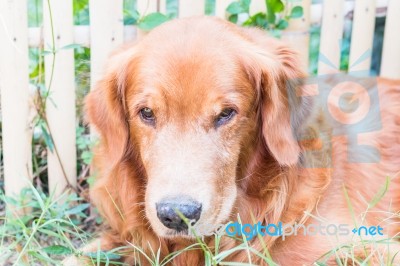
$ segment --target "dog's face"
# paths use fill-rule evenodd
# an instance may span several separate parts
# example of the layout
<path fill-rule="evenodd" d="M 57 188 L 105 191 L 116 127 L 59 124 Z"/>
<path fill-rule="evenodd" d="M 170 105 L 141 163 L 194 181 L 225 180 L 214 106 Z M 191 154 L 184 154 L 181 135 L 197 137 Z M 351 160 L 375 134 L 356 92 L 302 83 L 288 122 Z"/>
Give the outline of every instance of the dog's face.
<path fill-rule="evenodd" d="M 194 223 L 195 227 L 208 226 L 226 221 L 231 212 L 236 196 L 236 174 L 240 152 L 243 147 L 254 134 L 255 104 L 255 93 L 242 70 L 232 55 L 224 53 L 223 49 L 214 48 L 209 50 L 192 45 L 187 48 L 179 47 L 180 54 L 175 54 L 171 51 L 164 50 L 161 55 L 157 53 L 158 47 L 149 47 L 136 65 L 136 76 L 137 82 L 127 89 L 127 105 L 129 109 L 132 139 L 136 142 L 147 177 L 147 182 L 145 202 L 147 216 L 154 230 L 160 235 L 173 235 L 178 232 L 186 233 L 186 225 L 174 212 L 174 207 Z"/>
<path fill-rule="evenodd" d="M 167 24 L 155 30 L 135 47 L 125 49 L 114 57 L 105 82 L 109 89 L 88 97 L 89 115 L 98 128 L 111 153 L 132 150 L 144 169 L 145 180 L 145 213 L 154 231 L 160 236 L 168 237 L 188 234 L 188 222 L 196 232 L 215 229 L 220 224 L 226 222 L 231 214 L 236 199 L 239 179 L 244 177 L 241 167 L 251 160 L 247 155 L 262 132 L 270 151 L 281 165 L 290 165 L 296 163 L 299 151 L 296 143 L 290 138 L 291 132 L 287 110 L 277 110 L 287 96 L 280 92 L 278 72 L 279 63 L 266 54 L 264 59 L 257 60 L 257 53 L 250 54 L 249 49 L 250 42 L 233 29 L 225 28 L 227 23 L 217 22 L 218 29 L 210 29 L 216 21 L 206 20 L 202 23 L 192 24 L 196 29 L 189 29 L 184 21 Z M 119 118 L 107 124 L 107 118 L 113 115 L 105 114 L 96 122 L 96 114 L 91 114 L 90 106 L 98 106 L 101 97 L 106 99 L 101 112 L 107 112 L 107 108 Z M 172 39 L 168 36 L 172 32 L 182 39 Z M 266 118 L 266 112 L 282 112 Z M 258 123 L 263 120 L 269 120 L 270 124 Z M 270 92 L 261 92 L 269 85 Z M 264 101 L 270 101 L 269 105 L 263 106 Z"/>

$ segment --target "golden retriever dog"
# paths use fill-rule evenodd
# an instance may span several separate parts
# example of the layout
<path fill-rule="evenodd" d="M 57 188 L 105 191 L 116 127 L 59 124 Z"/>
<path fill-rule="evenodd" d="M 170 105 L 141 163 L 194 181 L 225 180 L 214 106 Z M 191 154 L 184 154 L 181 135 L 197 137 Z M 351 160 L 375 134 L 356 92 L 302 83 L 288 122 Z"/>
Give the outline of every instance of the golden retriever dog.
<path fill-rule="evenodd" d="M 230 254 L 225 261 L 263 265 L 271 263 L 259 256 L 267 251 L 276 265 L 309 265 L 319 260 L 329 265 L 344 261 L 350 252 L 359 263 L 365 259 L 373 263 L 393 263 L 392 258 L 400 249 L 394 238 L 400 230 L 400 82 L 371 78 L 356 84 L 358 79 L 342 81 L 340 75 L 320 78 L 317 85 L 307 84 L 306 75 L 295 52 L 281 41 L 271 38 L 263 30 L 240 27 L 217 18 L 200 17 L 176 20 L 166 23 L 155 29 L 137 43 L 123 46 L 111 56 L 102 79 L 87 97 L 86 108 L 89 121 L 100 135 L 99 145 L 95 152 L 96 181 L 91 190 L 91 198 L 108 225 L 97 243 L 83 250 L 100 248 L 106 250 L 123 246 L 138 246 L 150 257 L 158 252 L 160 258 L 196 243 L 192 230 L 213 250 L 216 245 L 213 234 L 221 225 L 231 222 L 254 225 L 285 224 L 283 235 L 265 234 L 247 238 L 251 251 L 243 249 Z M 198 247 L 181 253 L 171 261 L 171 265 L 205 265 L 204 251 Z M 218 246 L 218 252 L 234 248 L 244 241 L 242 236 L 234 237 L 224 234 Z M 148 265 L 145 256 L 133 251 L 121 259 L 129 265 Z M 317 89 L 331 88 L 326 106 L 316 99 Z M 357 112 L 342 110 L 340 104 L 347 97 L 351 106 L 358 101 Z M 350 126 L 366 119 L 361 132 Z M 346 235 L 334 231 L 341 226 L 349 226 Z M 292 225 L 301 230 L 295 234 L 286 232 Z M 318 226 L 318 232 L 311 235 L 308 226 Z M 348 232 L 353 229 L 366 229 L 360 234 Z M 373 123 L 379 124 L 379 128 L 373 129 Z"/>

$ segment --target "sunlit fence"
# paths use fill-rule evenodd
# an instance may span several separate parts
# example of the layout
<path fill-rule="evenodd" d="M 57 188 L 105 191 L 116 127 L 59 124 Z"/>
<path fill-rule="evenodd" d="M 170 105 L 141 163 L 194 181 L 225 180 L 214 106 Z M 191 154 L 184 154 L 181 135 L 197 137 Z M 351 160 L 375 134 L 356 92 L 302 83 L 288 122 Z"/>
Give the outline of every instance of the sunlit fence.
<path fill-rule="evenodd" d="M 6 194 L 11 195 L 20 191 L 32 177 L 32 130 L 31 126 L 33 98 L 29 83 L 29 62 L 28 51 L 29 47 L 45 47 L 45 88 L 49 95 L 43 95 L 45 108 L 36 111 L 45 111 L 47 133 L 51 134 L 52 143 L 48 148 L 48 174 L 50 190 L 60 194 L 68 185 L 74 187 L 76 183 L 76 127 L 74 67 L 74 44 L 91 48 L 91 85 L 98 80 L 109 52 L 122 43 L 142 38 L 146 33 L 135 26 L 123 26 L 123 0 L 89 0 L 90 26 L 74 26 L 73 19 L 72 0 L 51 0 L 43 2 L 43 26 L 39 28 L 27 28 L 27 1 L 17 0 L 1 0 L 0 5 L 0 76 L 4 170 Z M 400 1 L 357 0 L 349 4 L 354 11 L 350 51 L 349 72 L 359 73 L 370 69 L 375 22 L 376 7 L 387 8 L 387 13 L 380 76 L 400 79 Z M 326 0 L 321 4 L 312 5 L 310 0 L 298 0 L 293 2 L 303 6 L 303 17 L 290 20 L 288 28 L 282 33 L 282 38 L 291 43 L 300 53 L 305 64 L 308 64 L 310 24 L 318 19 L 322 23 L 319 52 L 318 75 L 339 72 L 340 56 L 340 41 L 343 35 L 344 11 L 350 1 L 338 0 Z M 205 14 L 205 0 L 179 0 L 176 12 L 179 18 Z M 142 15 L 158 11 L 162 13 L 166 12 L 166 0 L 138 0 L 136 10 Z M 215 0 L 213 9 L 216 16 L 225 18 L 227 6 L 234 0 Z M 250 7 L 251 14 L 265 10 L 265 0 L 253 0 Z M 171 38 L 175 38 L 172 31 Z"/>

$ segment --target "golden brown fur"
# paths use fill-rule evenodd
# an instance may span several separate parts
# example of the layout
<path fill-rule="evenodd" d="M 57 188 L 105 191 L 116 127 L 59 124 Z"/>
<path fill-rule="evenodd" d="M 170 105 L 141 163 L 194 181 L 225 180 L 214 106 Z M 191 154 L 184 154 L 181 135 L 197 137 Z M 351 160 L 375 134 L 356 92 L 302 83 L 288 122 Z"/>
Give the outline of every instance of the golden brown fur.
<path fill-rule="evenodd" d="M 383 198 L 365 217 L 364 224 L 375 225 L 384 223 L 385 232 L 389 238 L 400 231 L 399 218 L 389 217 L 400 210 L 400 182 L 398 174 L 400 167 L 400 82 L 378 79 L 382 129 L 368 134 L 368 144 L 373 144 L 381 153 L 380 163 L 349 163 L 346 156 L 346 137 L 331 135 L 332 129 L 324 114 L 310 101 L 291 95 L 301 83 L 295 79 L 305 77 L 295 53 L 279 41 L 268 37 L 260 30 L 239 28 L 227 22 L 212 18 L 190 18 L 167 23 L 156 29 L 137 44 L 123 47 L 112 55 L 103 78 L 87 98 L 86 107 L 89 120 L 100 134 L 100 144 L 95 153 L 96 182 L 91 191 L 91 198 L 111 228 L 102 235 L 103 248 L 123 246 L 132 243 L 141 247 L 150 255 L 150 249 L 161 249 L 161 257 L 190 245 L 193 239 L 172 235 L 156 221 L 152 205 L 161 193 L 184 192 L 204 201 L 209 208 L 202 217 L 204 223 L 236 221 L 239 213 L 242 223 L 310 223 L 318 221 L 318 217 L 337 224 L 355 224 L 343 191 L 346 187 L 357 222 L 373 197 L 383 185 L 387 176 L 392 179 L 389 189 Z M 263 240 L 276 262 L 282 265 L 311 264 L 323 254 L 349 239 L 329 239 L 325 236 L 304 237 L 300 235 L 287 238 L 284 242 L 281 238 L 265 236 Z M 217 129 L 213 127 L 211 118 L 225 105 L 233 102 L 239 110 L 235 118 L 229 123 Z M 175 258 L 174 265 L 201 265 L 204 259 L 201 250 L 186 252 Z M 157 125 L 153 127 L 143 124 L 138 117 L 139 108 L 151 105 L 157 116 Z M 320 155 L 304 159 L 319 167 L 302 167 L 299 158 L 305 150 L 322 148 Z M 229 261 L 248 262 L 247 252 L 238 252 L 231 255 Z M 232 239 L 224 236 L 220 249 L 225 250 L 239 244 Z M 324 148 L 319 132 L 326 132 L 332 139 L 332 145 Z M 262 253 L 263 247 L 257 237 L 249 243 Z M 296 141 L 299 134 L 307 134 L 312 137 L 310 141 Z M 331 152 L 333 168 L 322 165 Z M 252 263 L 263 264 L 259 257 L 252 256 Z M 126 256 L 125 261 L 134 265 L 132 256 Z M 206 242 L 213 246 L 213 238 L 205 238 Z M 326 79 L 326 83 L 337 81 Z M 292 101 L 290 110 L 288 101 Z"/>

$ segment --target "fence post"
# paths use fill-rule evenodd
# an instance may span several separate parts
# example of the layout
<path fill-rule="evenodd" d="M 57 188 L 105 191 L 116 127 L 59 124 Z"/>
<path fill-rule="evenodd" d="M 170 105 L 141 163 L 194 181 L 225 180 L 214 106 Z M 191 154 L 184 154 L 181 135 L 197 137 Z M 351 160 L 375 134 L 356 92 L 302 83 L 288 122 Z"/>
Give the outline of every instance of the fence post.
<path fill-rule="evenodd" d="M 365 71 L 369 72 L 371 62 L 375 21 L 376 5 L 375 0 L 356 0 L 355 5 L 353 21 L 351 42 L 350 51 L 349 68 L 349 72 L 361 71 Z"/>
<path fill-rule="evenodd" d="M 0 45 L 0 84 L 1 94 L 2 130 L 5 188 L 5 193 L 10 196 L 19 194 L 22 188 L 28 185 L 29 180 L 32 176 L 31 151 L 31 133 L 29 115 L 30 111 L 29 100 L 29 73 L 27 13 L 27 1 L 0 1 L 0 34 L 1 38 Z"/>
<path fill-rule="evenodd" d="M 309 60 L 309 49 L 310 31 L 309 33 L 310 25 L 310 18 L 311 0 L 303 0 L 297 4 L 295 1 L 297 7 L 299 4 L 303 9 L 303 15 L 301 18 L 291 19 L 289 21 L 289 25 L 287 29 L 282 33 L 282 40 L 287 41 L 292 47 L 294 49 L 298 52 L 304 67 L 308 67 L 305 69 L 308 70 Z M 288 6 L 291 8 L 293 6 Z"/>
<path fill-rule="evenodd" d="M 343 34 L 344 19 L 343 10 L 344 0 L 325 0 L 323 3 L 323 10 L 321 31 L 320 44 L 320 48 L 318 66 L 318 74 L 326 74 L 335 73 L 339 71 L 340 67 L 341 45 Z"/>
<path fill-rule="evenodd" d="M 49 189 L 57 195 L 61 194 L 69 183 L 72 187 L 76 187 L 76 130 L 75 107 L 74 54 L 74 49 L 64 49 L 62 48 L 73 43 L 73 5 L 72 0 L 49 0 L 50 6 L 45 0 L 43 6 L 43 13 L 45 49 L 56 49 L 56 53 L 55 57 L 51 54 L 45 56 L 45 73 L 46 87 L 50 92 L 47 102 L 47 117 L 51 134 L 54 142 L 54 147 L 52 151 L 48 147 L 48 167 Z"/>
<path fill-rule="evenodd" d="M 111 51 L 123 43 L 123 36 L 124 32 L 123 25 L 123 0 L 117 0 L 111 1 L 109 0 L 89 0 L 90 18 L 90 37 L 91 59 L 90 61 L 91 65 L 91 74 L 90 78 L 91 88 L 93 88 L 101 76 L 107 59 Z"/>
<path fill-rule="evenodd" d="M 250 11 L 249 9 L 250 15 L 254 15 L 260 12 L 266 12 L 266 5 L 264 0 L 252 0 L 250 4 Z"/>
<path fill-rule="evenodd" d="M 205 0 L 178 0 L 179 2 L 179 18 L 194 16 L 200 15 L 204 15 L 205 13 Z"/>
<path fill-rule="evenodd" d="M 223 19 L 225 19 L 226 13 L 226 9 L 232 1 L 230 0 L 215 0 L 215 16 L 219 17 Z"/>
<path fill-rule="evenodd" d="M 384 36 L 384 40 L 382 56 L 381 72 L 381 76 L 389 78 L 400 79 L 400 34 L 399 30 L 400 24 L 400 0 L 390 0 L 388 6 Z"/>
<path fill-rule="evenodd" d="M 157 1 L 151 0 L 137 0 L 137 10 L 141 16 L 142 15 L 143 15 L 155 12 L 157 12 L 159 9 Z"/>
<path fill-rule="evenodd" d="M 159 3 L 158 10 L 160 13 L 167 14 L 167 0 L 159 0 Z"/>

